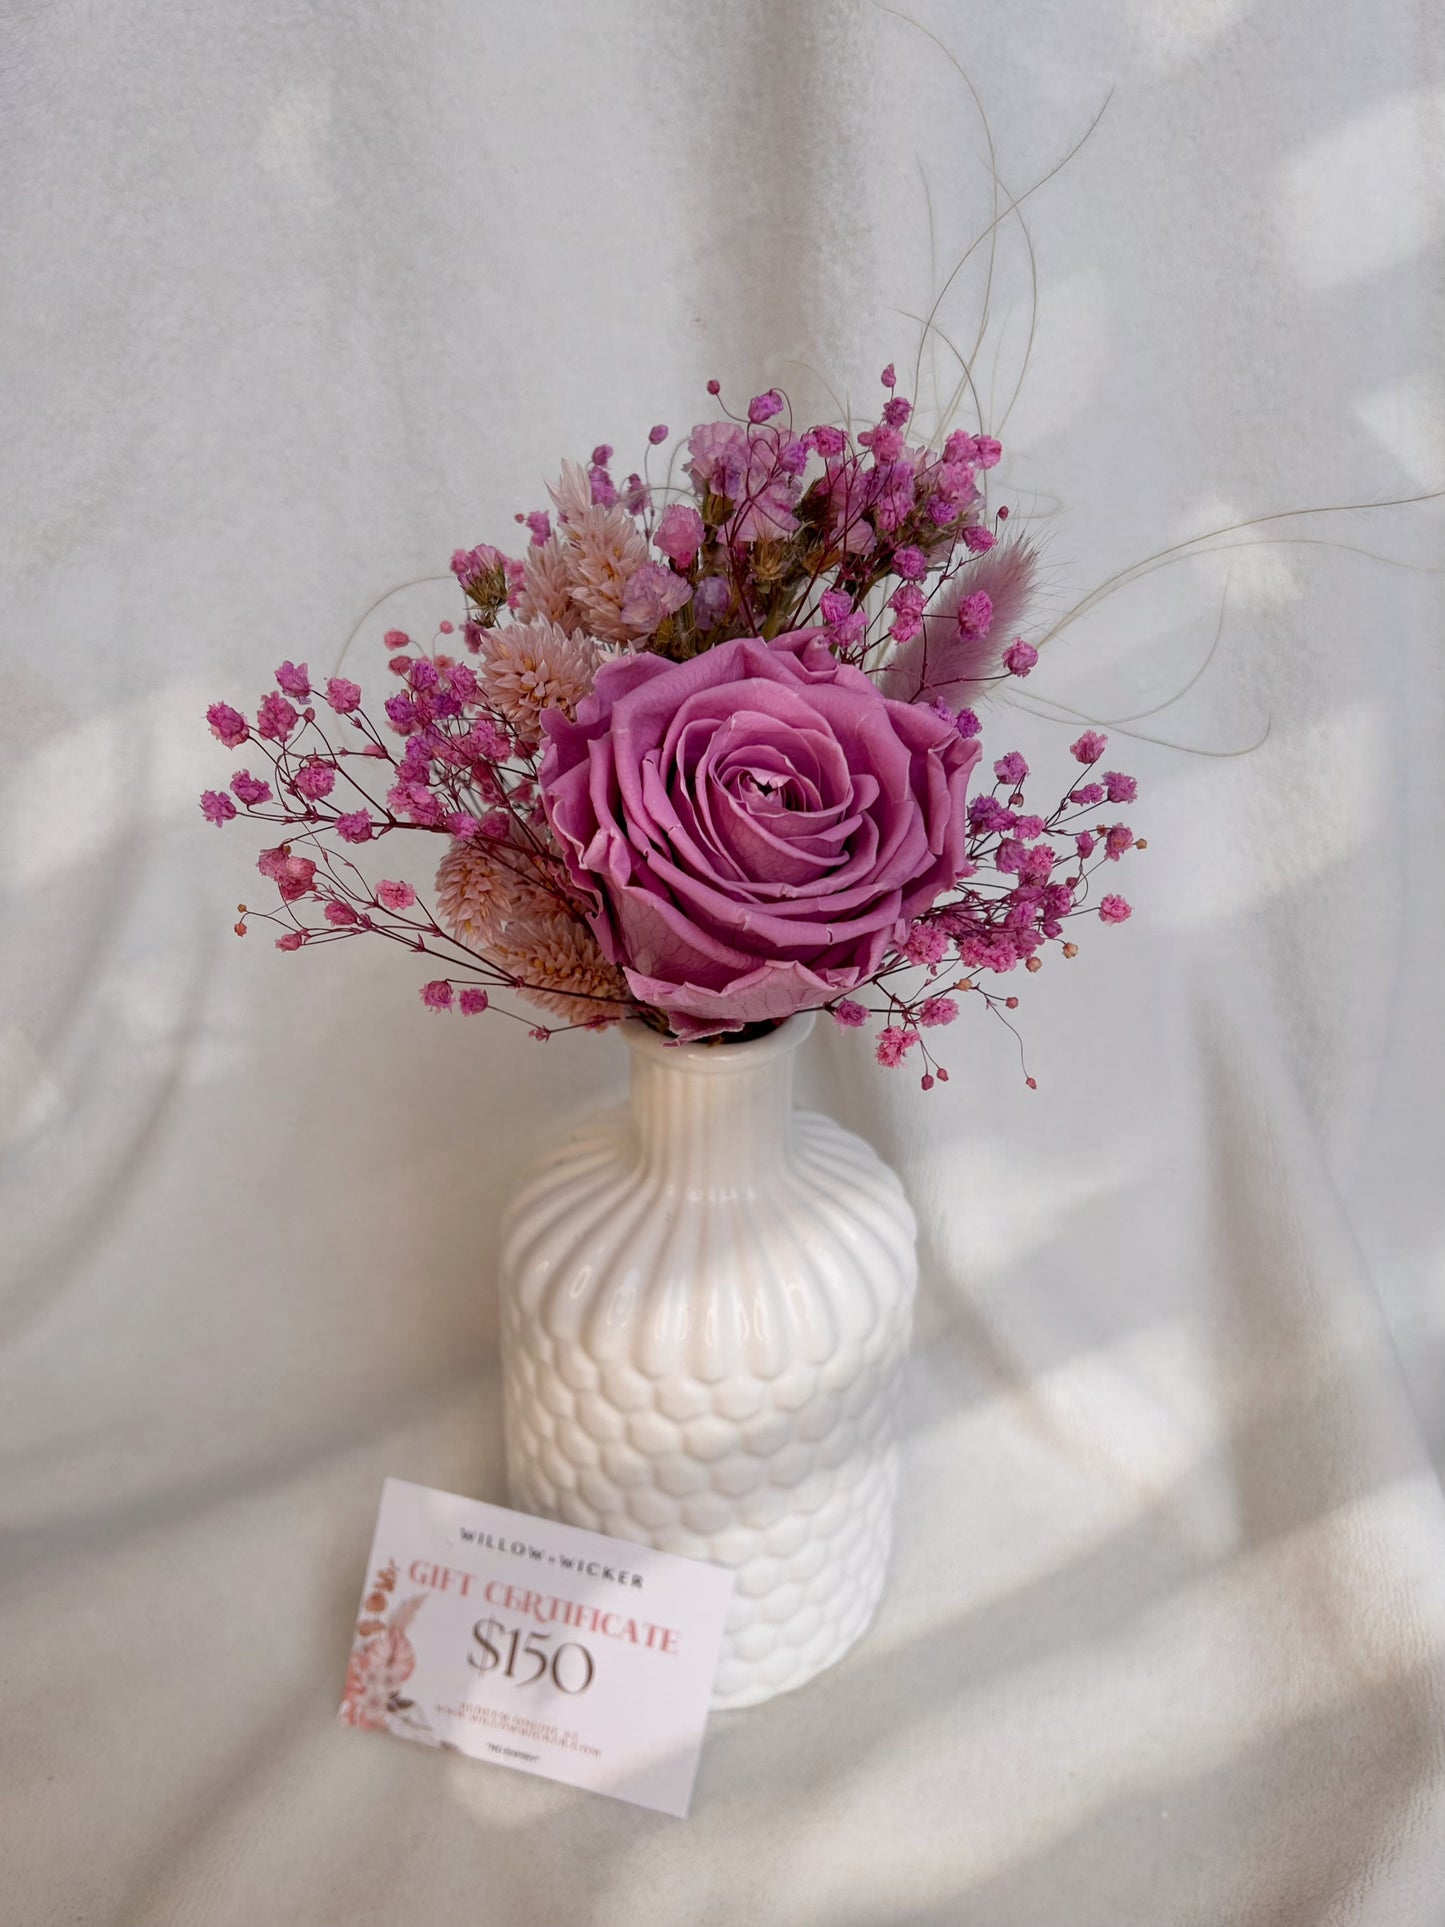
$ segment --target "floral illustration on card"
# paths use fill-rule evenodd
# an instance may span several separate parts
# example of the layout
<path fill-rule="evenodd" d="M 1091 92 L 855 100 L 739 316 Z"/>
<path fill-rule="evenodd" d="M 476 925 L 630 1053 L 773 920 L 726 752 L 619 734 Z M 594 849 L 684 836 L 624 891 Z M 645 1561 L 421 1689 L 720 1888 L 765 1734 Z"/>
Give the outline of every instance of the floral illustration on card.
<path fill-rule="evenodd" d="M 339 1717 L 352 1726 L 389 1732 L 424 1741 L 432 1740 L 430 1727 L 403 1690 L 416 1668 L 416 1655 L 407 1630 L 426 1599 L 424 1594 L 393 1602 L 399 1572 L 393 1560 L 377 1572 L 364 1600 L 348 1667 Z"/>

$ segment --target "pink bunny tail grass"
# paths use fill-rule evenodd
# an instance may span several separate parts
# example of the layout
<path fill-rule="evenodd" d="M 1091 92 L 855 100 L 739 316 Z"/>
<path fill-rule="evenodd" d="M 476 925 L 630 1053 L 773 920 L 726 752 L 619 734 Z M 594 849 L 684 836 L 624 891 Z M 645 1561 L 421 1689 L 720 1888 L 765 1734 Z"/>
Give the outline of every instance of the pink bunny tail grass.
<path fill-rule="evenodd" d="M 1005 675 L 1002 657 L 1017 633 L 1037 575 L 1038 551 L 1025 537 L 1002 542 L 958 573 L 930 608 L 919 634 L 900 648 L 878 678 L 886 696 L 910 702 L 942 701 L 956 710 L 987 694 L 988 686 Z M 984 629 L 974 632 L 959 626 L 959 612 L 964 600 L 983 592 L 992 603 L 992 615 Z"/>

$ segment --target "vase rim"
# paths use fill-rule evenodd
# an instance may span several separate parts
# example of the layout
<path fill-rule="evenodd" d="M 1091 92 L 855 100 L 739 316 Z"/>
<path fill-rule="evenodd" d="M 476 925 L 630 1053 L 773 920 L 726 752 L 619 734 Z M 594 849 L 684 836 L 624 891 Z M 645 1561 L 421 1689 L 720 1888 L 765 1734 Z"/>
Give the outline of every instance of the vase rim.
<path fill-rule="evenodd" d="M 812 1010 L 794 1014 L 765 1036 L 737 1043 L 723 1044 L 713 1041 L 685 1042 L 664 1037 L 636 1019 L 627 1021 L 620 1026 L 624 1041 L 634 1053 L 676 1069 L 709 1074 L 723 1074 L 744 1069 L 752 1070 L 770 1059 L 791 1054 L 807 1039 L 815 1025 L 817 1012 Z"/>

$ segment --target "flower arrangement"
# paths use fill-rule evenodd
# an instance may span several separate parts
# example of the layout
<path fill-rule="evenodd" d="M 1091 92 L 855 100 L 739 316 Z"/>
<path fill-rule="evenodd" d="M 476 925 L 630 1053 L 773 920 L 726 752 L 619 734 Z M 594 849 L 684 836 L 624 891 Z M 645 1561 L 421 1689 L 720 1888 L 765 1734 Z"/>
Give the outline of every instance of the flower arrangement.
<path fill-rule="evenodd" d="M 1031 673 L 1039 652 L 1023 635 L 1037 552 L 987 493 L 1002 450 L 994 438 L 955 430 L 936 449 L 909 440 L 912 409 L 888 367 L 879 419 L 856 434 L 828 423 L 798 431 L 778 389 L 692 429 L 678 486 L 636 472 L 615 483 L 609 446 L 563 468 L 547 509 L 517 515 L 529 538 L 520 559 L 484 543 L 451 559 L 466 609 L 424 648 L 398 629 L 385 634 L 394 693 L 368 709 L 360 685 L 339 674 L 314 687 L 307 665 L 283 662 L 253 717 L 216 702 L 206 719 L 227 750 L 253 743 L 271 764 L 266 777 L 242 768 L 200 805 L 218 827 L 243 814 L 281 829 L 257 864 L 278 895 L 273 909 L 241 908 L 237 933 L 268 920 L 286 952 L 370 934 L 436 960 L 419 994 L 428 1011 L 477 1015 L 507 990 L 544 1015 L 532 1036 L 634 1019 L 681 1040 L 753 1035 L 804 1009 L 824 1009 L 847 1028 L 878 1020 L 877 1061 L 919 1064 L 924 1089 L 947 1077 L 935 1047 L 965 993 L 1006 1022 L 1019 1000 L 996 979 L 1040 967 L 1049 945 L 1072 957 L 1080 917 L 1122 923 L 1130 905 L 1094 879 L 1143 841 L 1108 813 L 1136 798 L 1132 776 L 1099 769 L 1107 739 L 1089 728 L 1071 746 L 1078 773 L 1046 814 L 1027 803 L 1028 764 L 1014 749 L 985 764 L 979 708 L 992 690 Z M 410 878 L 435 878 L 430 909 Z M 661 425 L 649 433 L 649 456 L 671 438 Z"/>

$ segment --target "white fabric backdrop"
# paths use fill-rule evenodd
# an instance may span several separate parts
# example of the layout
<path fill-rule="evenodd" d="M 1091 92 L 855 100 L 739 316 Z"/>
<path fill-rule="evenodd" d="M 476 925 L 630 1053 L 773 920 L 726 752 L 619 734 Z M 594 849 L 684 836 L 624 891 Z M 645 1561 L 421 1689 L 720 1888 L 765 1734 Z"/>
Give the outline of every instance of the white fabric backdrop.
<path fill-rule="evenodd" d="M 1148 708 L 1187 680 L 1226 604 L 1219 657 L 1184 702 L 1143 728 L 1204 749 L 1268 743 L 1235 761 L 1128 745 L 1151 849 L 1122 879 L 1137 916 L 1023 987 L 1034 1097 L 1000 1029 L 959 1024 L 947 1092 L 873 1072 L 859 1038 L 828 1036 L 807 1070 L 814 1095 L 878 1141 L 918 1201 L 926 1256 L 894 1584 L 867 1645 L 803 1694 L 715 1722 L 686 1824 L 337 1728 L 332 1720 L 382 1475 L 501 1497 L 492 1214 L 524 1159 L 563 1110 L 618 1086 L 620 1046 L 456 1029 L 421 1012 L 405 962 L 357 948 L 294 959 L 228 936 L 232 904 L 255 889 L 253 838 L 203 826 L 194 795 L 232 768 L 199 721 L 207 700 L 253 700 L 283 655 L 326 667 L 371 599 L 508 527 L 561 455 L 698 419 L 709 374 L 743 397 L 774 379 L 821 407 L 814 369 L 866 400 L 884 360 L 911 361 L 916 314 L 990 206 L 979 125 L 957 75 L 925 38 L 866 4 L 451 1 L 11 7 L 3 81 L 7 570 L 3 778 L 5 1282 L 0 1301 L 4 1914 L 27 1927 L 752 1921 L 817 1927 L 1437 1926 L 1445 1916 L 1445 1560 L 1441 1134 L 1441 519 L 1434 508 L 1293 524 L 1415 565 L 1315 545 L 1233 550 L 1115 599 L 1052 650 L 1029 689 L 1104 717 Z M 1300 504 L 1403 496 L 1445 479 L 1441 335 L 1445 37 L 1435 0 L 919 0 L 918 13 L 965 61 L 994 119 L 1004 180 L 1017 191 L 1052 167 L 1114 92 L 1089 144 L 1028 206 L 1042 286 L 1034 360 L 1005 434 L 1012 498 L 1044 515 L 1057 610 L 1128 562 L 1204 528 Z M 982 375 L 1001 415 L 1027 322 L 1025 261 L 1011 231 Z M 1060 767 L 1072 730 L 1005 715 L 988 739 Z M 970 336 L 980 283 L 964 276 L 944 317 Z"/>

